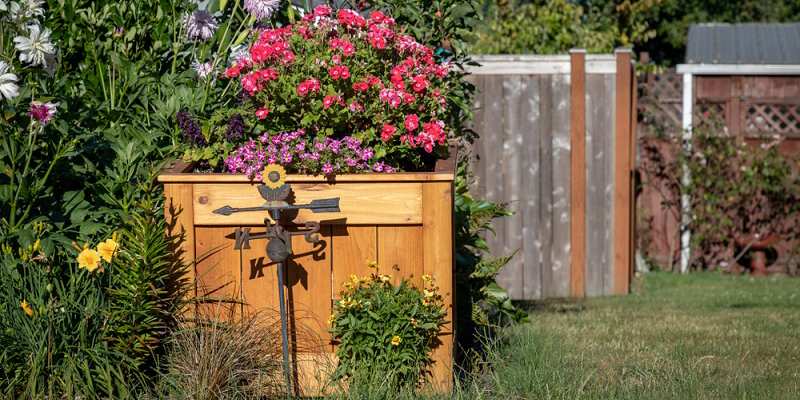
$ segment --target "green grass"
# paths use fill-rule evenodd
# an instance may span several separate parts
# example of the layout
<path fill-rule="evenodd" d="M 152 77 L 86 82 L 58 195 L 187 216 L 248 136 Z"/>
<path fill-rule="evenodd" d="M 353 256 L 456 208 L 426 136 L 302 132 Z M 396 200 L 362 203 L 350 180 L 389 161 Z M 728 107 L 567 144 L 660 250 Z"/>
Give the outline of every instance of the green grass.
<path fill-rule="evenodd" d="M 681 276 L 665 273 L 652 273 L 635 281 L 633 295 L 588 300 L 581 302 L 550 302 L 537 305 L 531 313 L 531 323 L 508 329 L 495 355 L 493 372 L 482 378 L 483 383 L 474 385 L 464 397 L 522 399 L 800 399 L 800 280 L 785 278 L 761 278 L 737 277 L 708 273 Z"/>

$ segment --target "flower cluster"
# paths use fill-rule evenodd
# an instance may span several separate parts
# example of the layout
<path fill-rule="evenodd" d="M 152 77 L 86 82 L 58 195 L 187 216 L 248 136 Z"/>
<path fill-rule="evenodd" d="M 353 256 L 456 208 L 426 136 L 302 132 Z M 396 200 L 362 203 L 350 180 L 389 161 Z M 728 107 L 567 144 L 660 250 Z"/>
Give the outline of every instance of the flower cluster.
<path fill-rule="evenodd" d="M 112 237 L 98 244 L 95 249 L 90 248 L 87 242 L 81 250 L 77 257 L 77 261 L 80 268 L 84 268 L 90 272 L 93 272 L 99 268 L 102 272 L 102 260 L 109 264 L 118 251 L 119 246 L 116 240 L 116 233 Z"/>
<path fill-rule="evenodd" d="M 300 173 L 311 173 L 319 171 L 326 175 L 338 173 L 349 173 L 373 170 L 377 172 L 393 172 L 393 168 L 382 162 L 370 163 L 374 155 L 374 150 L 368 147 L 363 147 L 357 139 L 348 136 L 341 139 L 334 139 L 327 137 L 319 137 L 309 142 L 306 137 L 305 131 L 301 130 L 280 133 L 275 135 L 263 134 L 256 139 L 251 139 L 234 151 L 225 161 L 225 169 L 230 172 L 247 174 L 251 179 L 262 180 L 261 172 L 267 164 L 276 164 L 284 166 L 291 166 Z"/>
<path fill-rule="evenodd" d="M 446 155 L 446 143 L 451 132 L 444 121 L 447 117 L 447 98 L 452 80 L 447 78 L 451 67 L 436 60 L 432 49 L 419 43 L 390 17 L 379 11 L 374 11 L 366 18 L 354 10 L 342 9 L 335 12 L 325 5 L 317 7 L 294 24 L 277 28 L 254 29 L 252 42 L 246 52 L 233 57 L 221 76 L 235 81 L 241 92 L 237 101 L 221 112 L 224 116 L 210 117 L 205 142 L 198 139 L 197 128 L 180 116 L 179 124 L 187 141 L 194 146 L 208 146 L 224 142 L 219 148 L 234 148 L 225 164 L 229 172 L 257 171 L 258 158 L 281 160 L 291 158 L 292 162 L 282 162 L 288 170 L 312 173 L 379 171 L 429 168 L 433 159 Z M 301 132 L 305 150 L 293 152 L 269 151 L 266 146 L 255 151 L 266 142 L 261 137 L 284 137 L 287 132 Z M 358 143 L 370 156 L 307 151 L 314 146 L 343 142 Z M 235 114 L 244 119 L 242 135 L 229 135 L 229 117 Z M 269 2 L 253 2 L 266 6 Z M 336 156 L 326 160 L 325 154 Z M 325 161 L 316 163 L 318 156 Z"/>
<path fill-rule="evenodd" d="M 433 279 L 429 275 L 422 276 L 422 288 L 413 287 L 405 279 L 399 283 L 390 275 L 379 273 L 380 266 L 372 261 L 368 266 L 375 270 L 364 278 L 354 275 L 344 282 L 329 322 L 334 337 L 339 343 L 337 350 L 339 365 L 335 376 L 341 378 L 349 376 L 362 362 L 379 360 L 386 363 L 386 367 L 395 374 L 392 378 L 400 385 L 415 385 L 431 362 L 430 351 L 446 316 L 442 298 Z"/>

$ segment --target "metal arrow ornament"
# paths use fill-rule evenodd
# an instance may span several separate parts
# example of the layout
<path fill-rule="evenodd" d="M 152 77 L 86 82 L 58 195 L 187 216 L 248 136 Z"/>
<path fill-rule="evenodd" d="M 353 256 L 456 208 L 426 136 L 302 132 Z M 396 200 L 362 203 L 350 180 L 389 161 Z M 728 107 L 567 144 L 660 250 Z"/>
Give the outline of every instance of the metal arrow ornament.
<path fill-rule="evenodd" d="M 250 233 L 250 228 L 236 228 L 235 233 L 235 243 L 234 248 L 238 250 L 250 248 L 250 240 L 260 238 L 267 238 L 266 253 L 270 260 L 277 264 L 278 289 L 280 307 L 281 329 L 284 374 L 288 393 L 292 393 L 292 385 L 289 360 L 288 331 L 288 321 L 284 291 L 286 283 L 284 270 L 287 265 L 287 260 L 292 256 L 292 236 L 303 235 L 308 243 L 317 244 L 320 240 L 318 233 L 320 229 L 320 223 L 316 221 L 308 221 L 303 224 L 304 229 L 290 231 L 282 224 L 293 225 L 290 221 L 284 221 L 284 212 L 305 209 L 309 210 L 313 213 L 334 212 L 339 212 L 339 198 L 318 199 L 306 204 L 289 204 L 289 199 L 292 192 L 291 186 L 285 182 L 286 171 L 279 165 L 269 164 L 263 171 L 263 184 L 258 185 L 259 194 L 267 201 L 263 205 L 250 207 L 232 207 L 228 205 L 216 209 L 212 212 L 219 215 L 228 216 L 235 213 L 265 211 L 269 213 L 269 218 L 264 219 L 266 231 L 262 233 Z"/>

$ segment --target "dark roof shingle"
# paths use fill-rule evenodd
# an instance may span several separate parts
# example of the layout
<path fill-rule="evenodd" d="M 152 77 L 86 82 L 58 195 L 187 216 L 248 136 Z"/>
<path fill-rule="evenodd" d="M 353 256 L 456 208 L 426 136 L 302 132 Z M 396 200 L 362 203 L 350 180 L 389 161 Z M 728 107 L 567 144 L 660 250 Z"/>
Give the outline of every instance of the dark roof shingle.
<path fill-rule="evenodd" d="M 791 65 L 800 65 L 800 23 L 746 23 L 734 24 L 712 23 L 692 24 L 689 30 L 686 58 L 686 64 L 752 64 L 761 65 L 768 64 Z"/>

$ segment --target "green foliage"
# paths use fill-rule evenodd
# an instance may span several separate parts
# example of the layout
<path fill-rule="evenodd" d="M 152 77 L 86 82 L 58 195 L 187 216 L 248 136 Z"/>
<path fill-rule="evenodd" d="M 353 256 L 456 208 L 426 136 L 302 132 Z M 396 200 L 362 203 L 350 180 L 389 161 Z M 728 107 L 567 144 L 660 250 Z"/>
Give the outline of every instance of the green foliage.
<path fill-rule="evenodd" d="M 512 322 L 520 322 L 525 320 L 527 314 L 513 305 L 506 291 L 496 283 L 496 276 L 514 255 L 496 257 L 490 256 L 488 246 L 484 238 L 488 234 L 493 234 L 492 225 L 493 220 L 512 214 L 503 205 L 475 198 L 468 192 L 471 179 L 466 163 L 459 166 L 455 189 L 456 193 L 455 207 L 457 284 L 463 291 L 459 294 L 457 310 L 461 313 L 470 313 L 459 316 L 461 341 L 464 345 L 473 344 L 478 335 L 485 333 L 481 330 L 476 332 L 476 328 L 493 328 Z"/>
<path fill-rule="evenodd" d="M 331 332 L 338 343 L 337 352 L 339 362 L 332 378 L 357 380 L 365 378 L 364 373 L 368 371 L 368 375 L 380 375 L 389 386 L 398 390 L 414 388 L 432 362 L 430 351 L 436 343 L 437 334 L 445 322 L 446 313 L 438 288 L 429 276 L 423 276 L 424 288 L 419 290 L 404 280 L 398 285 L 393 285 L 391 276 L 374 274 L 361 278 L 354 275 L 345 285 L 335 306 L 331 321 Z"/>
<path fill-rule="evenodd" d="M 572 48 L 584 48 L 589 52 L 610 52 L 618 42 L 619 33 L 616 26 L 587 14 L 582 6 L 566 0 L 543 0 L 505 10 L 501 9 L 493 18 L 487 18 L 487 23 L 477 31 L 473 51 L 480 54 L 555 54 L 564 53 Z"/>

